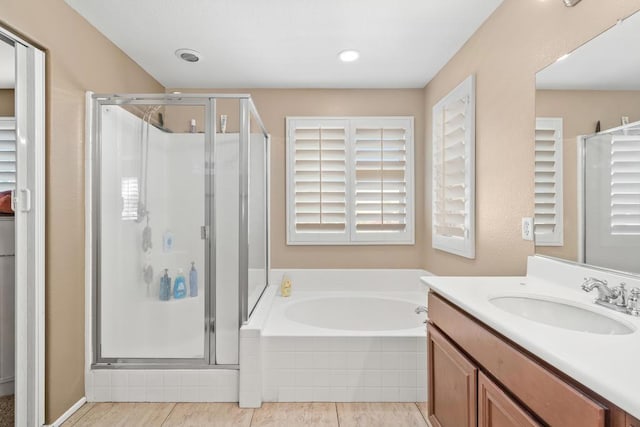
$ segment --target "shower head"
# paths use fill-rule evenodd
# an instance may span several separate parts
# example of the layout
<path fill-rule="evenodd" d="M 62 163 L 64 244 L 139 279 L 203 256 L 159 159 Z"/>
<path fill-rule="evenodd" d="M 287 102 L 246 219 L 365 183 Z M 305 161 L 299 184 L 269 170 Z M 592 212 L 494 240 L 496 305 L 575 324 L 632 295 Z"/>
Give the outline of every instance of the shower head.
<path fill-rule="evenodd" d="M 572 7 L 579 3 L 582 0 L 563 0 L 564 4 L 568 7 Z"/>

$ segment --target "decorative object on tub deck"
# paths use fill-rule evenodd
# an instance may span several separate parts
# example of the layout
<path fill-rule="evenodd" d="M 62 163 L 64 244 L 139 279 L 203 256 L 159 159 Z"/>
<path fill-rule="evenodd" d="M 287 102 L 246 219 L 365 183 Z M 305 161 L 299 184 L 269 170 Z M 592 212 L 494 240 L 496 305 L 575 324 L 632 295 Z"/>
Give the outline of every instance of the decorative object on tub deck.
<path fill-rule="evenodd" d="M 280 292 L 282 297 L 288 297 L 291 295 L 291 291 L 292 283 L 288 276 L 284 275 L 280 286 Z"/>
<path fill-rule="evenodd" d="M 198 293 L 198 288 L 197 271 L 195 268 L 195 262 L 191 262 L 191 268 L 189 274 L 189 281 L 190 297 L 197 297 Z"/>

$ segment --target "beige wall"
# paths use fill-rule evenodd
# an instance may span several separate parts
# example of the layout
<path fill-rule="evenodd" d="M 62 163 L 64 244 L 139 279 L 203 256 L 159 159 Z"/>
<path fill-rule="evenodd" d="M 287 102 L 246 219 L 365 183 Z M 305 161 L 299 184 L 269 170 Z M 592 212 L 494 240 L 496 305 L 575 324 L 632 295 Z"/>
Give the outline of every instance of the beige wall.
<path fill-rule="evenodd" d="M 84 125 L 85 91 L 106 92 L 163 92 L 165 89 L 98 32 L 61 0 L 3 0 L 0 4 L 0 18 L 2 23 L 42 46 L 47 52 L 47 185 L 46 310 L 46 421 L 51 423 L 84 395 L 84 149 Z"/>
<path fill-rule="evenodd" d="M 526 272 L 526 257 L 534 253 L 533 243 L 521 240 L 521 218 L 533 215 L 533 172 L 535 97 L 535 73 L 562 55 L 574 49 L 640 8 L 640 0 L 591 0 L 582 2 L 573 8 L 566 8 L 561 1 L 506 0 L 452 59 L 425 88 L 427 157 L 430 158 L 431 111 L 434 104 L 469 75 L 476 74 L 477 81 L 476 106 L 476 260 L 469 260 L 433 249 L 431 245 L 431 217 L 425 216 L 425 250 L 422 263 L 426 269 L 441 275 L 520 275 Z M 427 204 L 430 212 L 430 193 L 427 192 Z"/>
<path fill-rule="evenodd" d="M 14 89 L 0 89 L 0 116 L 10 117 L 15 115 L 14 114 L 15 105 L 14 100 Z"/>
<path fill-rule="evenodd" d="M 396 90 L 328 90 L 312 89 L 306 90 L 284 89 L 238 89 L 230 92 L 251 94 L 260 115 L 271 136 L 271 259 L 273 268 L 420 268 L 424 251 L 424 232 L 422 219 L 424 215 L 424 98 L 422 89 Z M 285 167 L 285 116 L 370 116 L 401 115 L 414 116 L 416 201 L 416 244 L 397 246 L 286 246 Z M 186 129 L 190 115 L 176 117 L 167 112 L 167 123 L 174 128 Z M 232 114 L 237 105 L 228 102 L 220 113 Z M 229 132 L 236 130 L 238 125 L 230 117 Z M 192 92 L 225 92 L 212 89 L 199 89 Z M 190 90 L 178 89 L 169 89 L 185 92 Z M 198 117 L 198 124 L 202 124 L 202 119 Z"/>
<path fill-rule="evenodd" d="M 536 246 L 536 252 L 547 255 L 576 261 L 578 253 L 577 204 L 577 136 L 589 134 L 594 132 L 598 121 L 600 121 L 602 130 L 620 126 L 622 116 L 629 116 L 631 122 L 640 120 L 640 91 L 583 91 L 537 90 L 536 95 L 536 117 L 563 117 L 563 195 L 564 245 L 559 247 L 543 246 Z"/>

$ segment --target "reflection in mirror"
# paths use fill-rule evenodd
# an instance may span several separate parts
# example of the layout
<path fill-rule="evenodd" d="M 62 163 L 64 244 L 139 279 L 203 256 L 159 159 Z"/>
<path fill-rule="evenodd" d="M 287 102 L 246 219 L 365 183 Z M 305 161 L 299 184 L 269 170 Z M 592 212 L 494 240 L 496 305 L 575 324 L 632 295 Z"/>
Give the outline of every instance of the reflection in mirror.
<path fill-rule="evenodd" d="M 15 406 L 14 399 L 14 388 L 15 366 L 14 361 L 15 343 L 15 253 L 13 245 L 5 243 L 13 240 L 15 227 L 13 213 L 9 205 L 11 190 L 15 190 L 16 170 L 15 133 L 15 47 L 0 38 L 0 423 L 0 426 L 14 425 Z"/>
<path fill-rule="evenodd" d="M 543 70 L 536 75 L 535 192 L 536 253 L 628 272 L 640 273 L 640 55 L 634 54 L 634 46 L 640 45 L 640 13 L 636 13 Z"/>

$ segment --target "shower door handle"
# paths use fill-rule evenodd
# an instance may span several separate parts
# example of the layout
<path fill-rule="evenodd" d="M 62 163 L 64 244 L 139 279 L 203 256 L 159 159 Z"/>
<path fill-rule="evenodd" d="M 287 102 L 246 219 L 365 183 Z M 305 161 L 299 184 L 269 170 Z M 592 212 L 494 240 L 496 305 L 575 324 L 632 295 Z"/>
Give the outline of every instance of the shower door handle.
<path fill-rule="evenodd" d="M 204 327 L 205 333 L 215 333 L 215 320 L 212 319 L 208 321 L 205 321 Z"/>

